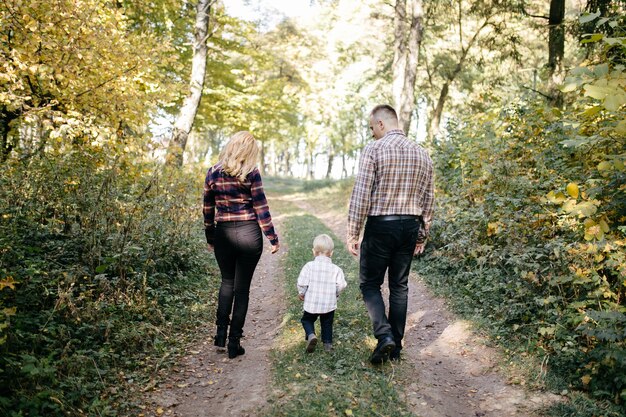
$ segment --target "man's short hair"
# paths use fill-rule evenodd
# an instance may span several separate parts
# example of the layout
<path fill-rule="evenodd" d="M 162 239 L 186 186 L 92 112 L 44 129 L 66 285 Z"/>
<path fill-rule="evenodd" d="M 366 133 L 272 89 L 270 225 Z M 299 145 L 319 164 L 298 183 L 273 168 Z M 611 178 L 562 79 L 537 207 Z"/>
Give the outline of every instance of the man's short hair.
<path fill-rule="evenodd" d="M 394 108 L 389 105 L 385 104 L 381 104 L 374 107 L 370 114 L 375 119 L 380 119 L 387 120 L 391 119 L 397 122 L 398 118 L 397 114 Z"/>
<path fill-rule="evenodd" d="M 334 243 L 332 239 L 326 234 L 321 234 L 316 236 L 313 242 L 313 249 L 315 254 L 319 254 L 324 253 L 322 254 L 330 255 L 333 251 L 334 247 Z"/>

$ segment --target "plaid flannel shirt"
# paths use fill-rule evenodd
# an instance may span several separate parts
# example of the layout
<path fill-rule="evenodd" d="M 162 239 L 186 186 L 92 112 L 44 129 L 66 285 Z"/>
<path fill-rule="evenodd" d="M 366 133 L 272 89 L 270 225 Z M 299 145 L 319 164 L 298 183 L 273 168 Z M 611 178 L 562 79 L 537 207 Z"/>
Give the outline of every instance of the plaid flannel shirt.
<path fill-rule="evenodd" d="M 331 262 L 331 258 L 323 255 L 317 255 L 314 260 L 305 264 L 301 271 L 297 281 L 297 286 L 299 293 L 305 295 L 303 308 L 306 312 L 314 314 L 323 314 L 337 309 L 337 298 L 341 292 L 347 286 L 342 269 Z"/>
<path fill-rule="evenodd" d="M 220 162 L 209 169 L 206 176 L 204 188 L 204 199 L 203 208 L 205 232 L 207 242 L 213 244 L 215 224 L 221 222 L 257 220 L 263 232 L 273 246 L 279 242 L 274 229 L 262 183 L 260 173 L 256 167 L 242 182 L 224 172 Z"/>
<path fill-rule="evenodd" d="M 432 161 L 427 152 L 423 147 L 408 139 L 401 130 L 390 130 L 381 138 L 366 145 L 362 152 L 359 164 L 359 169 L 350 200 L 347 234 L 348 241 L 358 241 L 366 216 L 397 215 L 421 215 L 424 222 L 417 241 L 421 243 L 426 240 L 431 225 L 434 208 L 434 178 Z"/>

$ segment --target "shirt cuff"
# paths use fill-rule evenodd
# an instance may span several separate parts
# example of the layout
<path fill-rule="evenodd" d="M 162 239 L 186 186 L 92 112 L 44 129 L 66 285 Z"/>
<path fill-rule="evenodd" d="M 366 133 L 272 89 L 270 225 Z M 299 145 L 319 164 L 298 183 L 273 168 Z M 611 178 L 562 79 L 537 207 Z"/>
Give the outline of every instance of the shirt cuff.
<path fill-rule="evenodd" d="M 214 238 L 215 226 L 212 226 L 205 228 L 205 236 L 207 243 L 213 245 L 214 243 Z"/>

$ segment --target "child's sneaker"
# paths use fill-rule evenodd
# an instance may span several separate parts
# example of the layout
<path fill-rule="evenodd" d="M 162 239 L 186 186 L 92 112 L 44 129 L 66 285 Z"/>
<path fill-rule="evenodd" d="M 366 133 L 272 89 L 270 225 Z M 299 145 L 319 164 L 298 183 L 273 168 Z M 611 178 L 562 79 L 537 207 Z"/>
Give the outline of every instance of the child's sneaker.
<path fill-rule="evenodd" d="M 325 352 L 331 352 L 333 350 L 332 343 L 324 343 L 324 348 Z"/>
<path fill-rule="evenodd" d="M 316 345 L 318 341 L 316 335 L 312 333 L 308 335 L 307 340 L 306 351 L 307 353 L 311 353 L 315 351 Z"/>

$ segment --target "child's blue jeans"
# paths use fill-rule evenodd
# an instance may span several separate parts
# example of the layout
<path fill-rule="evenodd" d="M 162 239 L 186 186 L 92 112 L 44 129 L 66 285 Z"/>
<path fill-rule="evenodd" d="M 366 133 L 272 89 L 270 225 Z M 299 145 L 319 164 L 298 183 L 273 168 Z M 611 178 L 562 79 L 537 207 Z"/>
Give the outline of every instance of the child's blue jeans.
<path fill-rule="evenodd" d="M 310 333 L 315 334 L 315 329 L 314 324 L 318 317 L 320 318 L 322 343 L 332 343 L 333 333 L 333 328 L 334 310 L 327 313 L 321 314 L 317 314 L 311 313 L 304 311 L 301 320 L 305 333 L 305 340 Z"/>

